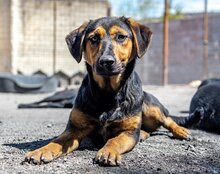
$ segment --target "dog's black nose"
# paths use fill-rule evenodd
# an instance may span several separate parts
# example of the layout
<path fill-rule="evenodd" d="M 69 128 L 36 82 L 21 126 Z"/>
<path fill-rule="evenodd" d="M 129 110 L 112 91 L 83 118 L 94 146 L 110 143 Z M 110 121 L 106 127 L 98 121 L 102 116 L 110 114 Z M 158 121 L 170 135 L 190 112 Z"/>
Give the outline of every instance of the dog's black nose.
<path fill-rule="evenodd" d="M 106 57 L 101 57 L 99 61 L 99 64 L 103 67 L 107 67 L 105 68 L 110 67 L 115 64 L 115 60 L 114 57 L 110 56 L 104 56 Z"/>

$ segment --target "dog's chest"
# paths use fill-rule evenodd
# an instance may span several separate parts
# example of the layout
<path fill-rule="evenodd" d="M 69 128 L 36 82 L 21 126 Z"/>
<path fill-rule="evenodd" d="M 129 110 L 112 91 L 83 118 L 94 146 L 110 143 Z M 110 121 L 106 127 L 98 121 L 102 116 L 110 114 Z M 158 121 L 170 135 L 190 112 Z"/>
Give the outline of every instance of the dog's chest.
<path fill-rule="evenodd" d="M 104 122 L 99 122 L 99 126 L 97 130 L 97 133 L 102 137 L 104 141 L 106 141 L 110 138 L 114 136 L 115 136 L 115 135 L 118 131 L 119 128 L 116 127 L 114 122 L 108 122 L 102 123 Z"/>

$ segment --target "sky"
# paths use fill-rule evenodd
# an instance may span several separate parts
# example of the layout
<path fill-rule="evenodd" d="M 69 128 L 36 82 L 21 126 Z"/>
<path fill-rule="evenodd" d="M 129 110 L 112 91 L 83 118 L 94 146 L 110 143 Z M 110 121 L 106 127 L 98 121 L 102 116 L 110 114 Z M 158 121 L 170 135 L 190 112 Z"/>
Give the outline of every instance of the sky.
<path fill-rule="evenodd" d="M 112 11 L 113 15 L 129 15 L 131 16 L 135 15 L 135 11 L 137 8 L 137 4 L 142 0 L 109 0 L 111 4 L 112 8 Z M 204 0 L 173 0 L 173 7 L 178 6 L 181 8 L 182 12 L 189 13 L 203 12 L 204 10 Z M 164 0 L 152 0 L 154 3 L 154 8 L 148 12 L 148 15 L 151 17 L 159 17 L 163 14 Z M 220 0 L 208 0 L 208 12 L 220 12 Z M 123 6 L 124 3 L 132 4 L 130 8 L 128 9 L 124 7 Z M 125 14 L 120 14 L 124 12 L 122 11 L 125 11 Z M 128 14 L 126 14 L 127 12 L 128 11 L 129 11 Z M 132 7 L 132 11 L 131 9 Z"/>
<path fill-rule="evenodd" d="M 176 3 L 182 3 L 184 8 L 183 9 L 184 12 L 200 12 L 204 10 L 204 0 L 187 0 L 183 1 L 179 0 L 175 0 Z M 220 12 L 220 0 L 208 0 L 208 11 L 211 12 Z"/>

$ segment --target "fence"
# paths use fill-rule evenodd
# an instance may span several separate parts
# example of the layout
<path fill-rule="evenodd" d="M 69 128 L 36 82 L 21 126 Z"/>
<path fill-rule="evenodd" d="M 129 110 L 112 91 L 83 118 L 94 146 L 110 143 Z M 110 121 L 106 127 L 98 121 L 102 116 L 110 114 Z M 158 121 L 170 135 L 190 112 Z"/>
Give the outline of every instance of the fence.
<path fill-rule="evenodd" d="M 69 32 L 78 27 L 84 22 L 93 19 L 108 15 L 109 7 L 107 2 L 103 0 L 27 0 L 12 0 L 10 1 L 0 0 L 0 7 L 3 14 L 0 18 L 0 25 L 2 26 L 0 32 L 0 48 L 1 52 L 0 54 L 1 62 L 3 62 L 0 67 L 0 71 L 11 71 L 15 73 L 31 74 L 40 71 L 48 75 L 61 71 L 68 76 L 72 76 L 79 71 L 83 71 L 84 69 L 83 63 L 78 65 L 71 57 L 67 48 L 65 41 L 65 37 Z"/>
<path fill-rule="evenodd" d="M 67 48 L 64 38 L 71 31 L 79 26 L 85 21 L 108 15 L 120 15 L 130 16 L 149 26 L 153 32 L 153 40 L 149 50 L 142 60 L 138 61 L 136 68 L 140 75 L 144 84 L 162 84 L 162 58 L 163 36 L 162 38 L 163 25 L 161 21 L 161 16 L 164 10 L 157 10 L 162 8 L 163 0 L 124 0 L 120 1 L 114 0 L 23 0 L 0 0 L 0 8 L 1 12 L 0 19 L 0 72 L 9 72 L 26 74 L 41 73 L 51 75 L 55 73 L 66 78 L 70 83 L 72 77 L 81 76 L 84 71 L 84 63 L 78 64 L 72 59 Z M 170 21 L 169 51 L 169 64 L 168 83 L 187 83 L 195 79 L 202 79 L 203 73 L 202 67 L 203 63 L 203 57 L 202 53 L 203 45 L 203 19 L 201 15 L 197 16 L 193 15 L 188 16 L 181 13 L 169 14 L 170 18 L 174 18 L 179 20 Z M 220 35 L 218 31 L 220 27 L 219 14 L 210 16 L 209 23 L 209 58 L 208 63 L 209 73 L 209 77 L 220 77 Z M 179 12 L 177 7 L 176 12 Z"/>
<path fill-rule="evenodd" d="M 204 75 L 203 70 L 203 16 L 198 16 L 187 19 L 170 21 L 169 28 L 169 64 L 168 83 L 173 84 L 185 84 L 197 79 L 202 80 Z M 139 73 L 144 84 L 155 84 L 162 85 L 162 63 L 162 51 L 163 45 L 162 38 L 163 24 L 160 22 L 148 24 L 153 32 L 153 37 L 152 42 L 150 48 L 148 52 L 138 63 L 136 68 Z M 208 63 L 208 78 L 220 78 L 220 33 L 218 32 L 220 25 L 220 14 L 216 15 L 209 15 L 209 40 Z"/>

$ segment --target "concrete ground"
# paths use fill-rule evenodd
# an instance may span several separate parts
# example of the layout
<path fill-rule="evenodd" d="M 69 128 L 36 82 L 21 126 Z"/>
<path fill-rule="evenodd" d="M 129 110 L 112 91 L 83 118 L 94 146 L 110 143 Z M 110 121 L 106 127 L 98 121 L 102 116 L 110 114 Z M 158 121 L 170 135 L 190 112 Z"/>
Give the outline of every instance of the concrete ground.
<path fill-rule="evenodd" d="M 172 139 L 169 132 L 164 129 L 161 129 L 144 142 L 140 143 L 130 152 L 124 155 L 121 167 L 100 167 L 92 162 L 97 150 L 88 141 L 83 143 L 83 147 L 76 151 L 66 156 L 64 156 L 48 164 L 37 166 L 25 163 L 22 165 L 21 163 L 24 159 L 25 154 L 28 150 L 40 147 L 47 143 L 50 139 L 59 134 L 63 131 L 66 125 L 70 111 L 70 109 L 17 109 L 18 103 L 27 103 L 39 100 L 51 94 L 37 94 L 33 95 L 10 94 L 0 93 L 0 173 L 50 173 L 100 173 L 179 173 L 220 173 L 220 136 L 218 135 L 197 130 L 191 130 L 193 140 L 189 141 L 184 141 Z M 188 110 L 190 100 L 196 89 L 188 86 L 168 86 L 164 87 L 152 86 L 146 86 L 144 89 L 153 94 L 169 109 L 172 114 L 180 114 L 179 111 Z"/>

